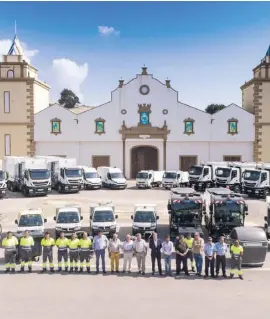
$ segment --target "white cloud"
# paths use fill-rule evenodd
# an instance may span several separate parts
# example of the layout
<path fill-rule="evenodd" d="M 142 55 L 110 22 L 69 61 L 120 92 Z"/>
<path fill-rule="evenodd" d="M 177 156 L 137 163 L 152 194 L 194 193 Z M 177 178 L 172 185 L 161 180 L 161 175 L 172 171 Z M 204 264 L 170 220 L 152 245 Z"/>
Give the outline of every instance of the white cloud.
<path fill-rule="evenodd" d="M 103 36 L 118 35 L 120 34 L 120 32 L 116 30 L 115 29 L 114 27 L 104 26 L 98 26 L 98 30 L 100 34 L 101 35 Z"/>
<path fill-rule="evenodd" d="M 12 40 L 8 39 L 2 39 L 4 40 L 0 40 L 0 61 L 2 61 L 2 55 L 6 55 L 8 52 L 12 44 Z M 24 53 L 24 57 L 26 61 L 30 63 L 30 58 L 31 58 L 38 54 L 39 51 L 35 49 L 36 50 L 32 50 L 28 49 L 28 47 L 26 43 L 22 43 L 22 42 L 20 43 Z"/>
<path fill-rule="evenodd" d="M 84 97 L 81 91 L 81 86 L 83 82 L 84 82 L 88 75 L 88 64 L 86 63 L 80 65 L 73 61 L 65 58 L 59 59 L 53 59 L 52 72 L 53 88 L 60 91 L 66 88 L 72 90 L 79 98 L 81 103 Z"/>

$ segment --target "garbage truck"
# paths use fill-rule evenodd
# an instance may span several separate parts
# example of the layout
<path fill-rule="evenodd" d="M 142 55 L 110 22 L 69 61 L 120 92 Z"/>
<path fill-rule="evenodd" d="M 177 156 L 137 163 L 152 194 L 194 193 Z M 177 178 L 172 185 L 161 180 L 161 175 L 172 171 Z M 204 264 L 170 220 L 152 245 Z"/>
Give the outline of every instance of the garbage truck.
<path fill-rule="evenodd" d="M 46 163 L 44 159 L 39 159 L 28 157 L 24 157 L 8 156 L 4 158 L 4 170 L 8 173 L 7 187 L 11 192 L 18 191 L 22 192 L 24 196 L 46 196 L 51 190 L 51 177 L 50 172 L 47 168 Z"/>
<path fill-rule="evenodd" d="M 36 158 L 41 158 L 45 160 L 47 164 L 47 168 L 50 170 L 52 179 L 52 188 L 56 190 L 60 193 L 77 193 L 82 189 L 84 184 L 82 170 L 77 164 L 75 158 L 68 158 L 49 156 L 36 156 Z"/>
<path fill-rule="evenodd" d="M 7 173 L 3 170 L 2 165 L 2 160 L 0 160 L 0 198 L 2 198 L 6 196 L 7 182 L 6 184 L 7 180 Z"/>

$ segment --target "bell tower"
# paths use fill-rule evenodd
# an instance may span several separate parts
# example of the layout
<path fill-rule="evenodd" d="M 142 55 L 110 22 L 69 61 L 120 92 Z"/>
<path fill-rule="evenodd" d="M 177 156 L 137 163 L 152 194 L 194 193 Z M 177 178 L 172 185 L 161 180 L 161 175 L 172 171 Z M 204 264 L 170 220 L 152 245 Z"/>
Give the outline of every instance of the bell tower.
<path fill-rule="evenodd" d="M 253 151 L 253 155 L 254 161 L 270 162 L 270 150 L 268 141 L 270 137 L 270 45 L 264 57 L 259 64 L 253 70 L 253 78 L 247 82 L 241 87 L 242 93 L 242 105 L 244 109 L 254 114 L 255 116 L 255 138 Z"/>
<path fill-rule="evenodd" d="M 34 113 L 35 113 L 49 106 L 49 87 L 46 83 L 42 82 L 38 79 L 38 70 L 29 63 L 24 55 L 24 51 L 16 34 L 11 46 L 7 54 L 2 56 L 2 62 L 0 62 L 0 159 L 6 156 L 33 156 L 35 152 L 34 131 Z"/>

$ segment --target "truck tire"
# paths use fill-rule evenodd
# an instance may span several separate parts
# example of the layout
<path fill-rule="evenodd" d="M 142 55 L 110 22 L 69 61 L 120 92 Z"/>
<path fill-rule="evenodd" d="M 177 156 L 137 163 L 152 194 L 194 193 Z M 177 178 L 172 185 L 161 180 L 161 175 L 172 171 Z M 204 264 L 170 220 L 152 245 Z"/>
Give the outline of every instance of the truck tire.
<path fill-rule="evenodd" d="M 29 192 L 26 187 L 23 187 L 22 192 L 25 197 L 28 197 L 29 196 Z"/>
<path fill-rule="evenodd" d="M 57 189 L 58 193 L 62 193 L 63 189 L 62 190 L 62 185 L 59 183 L 57 187 Z"/>
<path fill-rule="evenodd" d="M 11 192 L 15 192 L 15 189 L 12 183 L 10 183 L 10 190 Z"/>
<path fill-rule="evenodd" d="M 240 193 L 241 191 L 240 186 L 239 185 L 235 185 L 234 190 L 235 193 Z"/>

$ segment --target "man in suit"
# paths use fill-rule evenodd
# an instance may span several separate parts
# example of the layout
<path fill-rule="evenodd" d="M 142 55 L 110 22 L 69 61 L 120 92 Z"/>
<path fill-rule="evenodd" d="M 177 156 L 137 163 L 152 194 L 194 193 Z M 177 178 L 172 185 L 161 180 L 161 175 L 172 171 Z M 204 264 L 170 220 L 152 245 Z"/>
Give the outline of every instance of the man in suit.
<path fill-rule="evenodd" d="M 158 238 L 157 233 L 153 233 L 152 237 L 150 238 L 149 247 L 151 250 L 152 271 L 152 275 L 156 274 L 155 273 L 155 262 L 157 259 L 158 268 L 160 276 L 162 276 L 161 259 L 161 255 L 162 241 Z"/>

